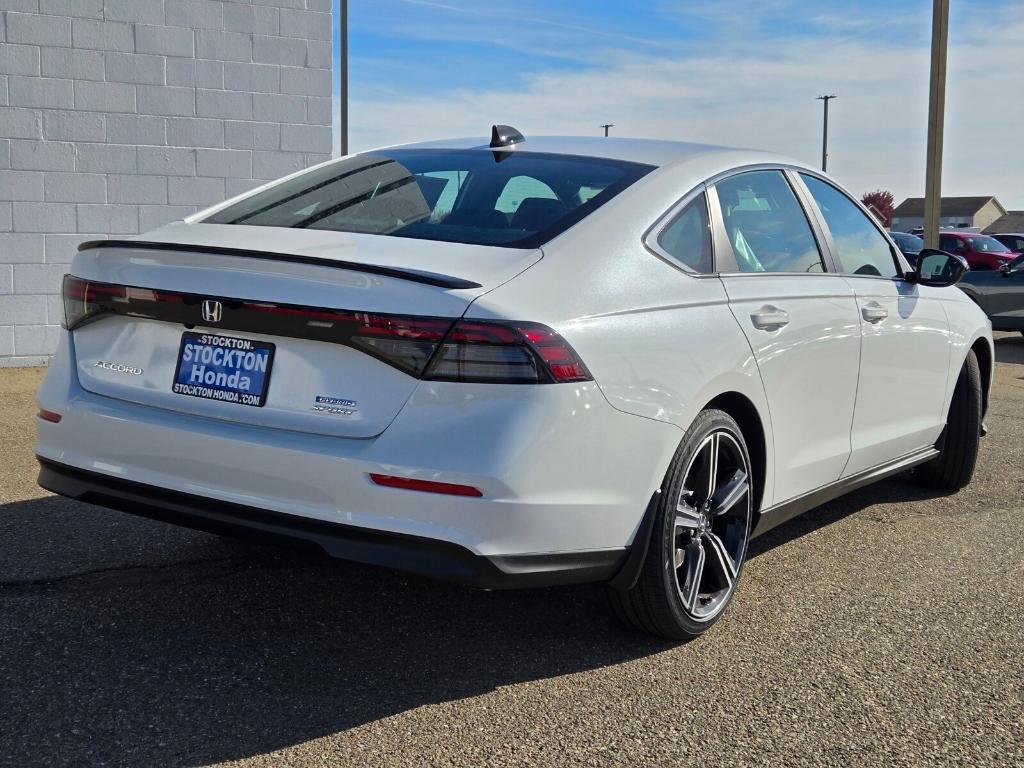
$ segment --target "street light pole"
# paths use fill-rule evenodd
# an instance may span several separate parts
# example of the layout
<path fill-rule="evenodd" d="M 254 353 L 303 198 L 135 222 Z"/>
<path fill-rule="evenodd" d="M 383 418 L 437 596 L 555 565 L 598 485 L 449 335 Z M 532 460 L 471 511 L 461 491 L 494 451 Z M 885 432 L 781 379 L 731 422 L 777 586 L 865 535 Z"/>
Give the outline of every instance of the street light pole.
<path fill-rule="evenodd" d="M 339 28 L 339 88 L 338 107 L 339 129 L 339 152 L 340 156 L 348 155 L 348 15 L 348 0 L 337 0 L 337 9 Z"/>
<path fill-rule="evenodd" d="M 837 97 L 834 95 L 825 95 L 817 97 L 817 100 L 822 100 L 824 105 L 823 124 L 822 164 L 822 172 L 827 171 L 828 141 L 828 113 L 830 100 Z"/>
<path fill-rule="evenodd" d="M 933 0 L 933 10 L 928 125 L 924 222 L 924 239 L 926 248 L 938 248 L 941 211 L 941 186 L 944 120 L 944 112 L 949 6 L 949 0 Z"/>
<path fill-rule="evenodd" d="M 613 124 L 608 123 L 610 124 L 603 124 L 598 127 L 600 127 L 604 129 L 604 136 L 607 137 L 609 136 L 609 129 L 615 125 Z"/>

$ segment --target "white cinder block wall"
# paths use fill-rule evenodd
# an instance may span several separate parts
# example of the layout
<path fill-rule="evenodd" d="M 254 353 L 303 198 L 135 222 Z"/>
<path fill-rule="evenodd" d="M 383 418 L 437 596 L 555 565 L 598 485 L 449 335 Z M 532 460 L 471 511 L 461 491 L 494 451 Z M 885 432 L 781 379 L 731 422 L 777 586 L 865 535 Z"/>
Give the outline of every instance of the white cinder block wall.
<path fill-rule="evenodd" d="M 0 0 L 0 366 L 42 363 L 55 347 L 62 311 L 59 284 L 78 243 L 89 238 L 140 233 L 269 180 L 328 158 L 331 151 L 331 0 Z"/>

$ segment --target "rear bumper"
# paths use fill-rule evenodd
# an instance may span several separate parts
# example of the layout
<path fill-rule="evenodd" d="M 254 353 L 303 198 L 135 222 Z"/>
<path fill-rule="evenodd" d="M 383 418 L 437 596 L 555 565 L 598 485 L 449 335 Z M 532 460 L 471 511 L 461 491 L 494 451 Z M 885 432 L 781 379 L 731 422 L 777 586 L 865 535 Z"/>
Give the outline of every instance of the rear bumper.
<path fill-rule="evenodd" d="M 331 557 L 406 571 L 486 589 L 534 587 L 605 581 L 618 574 L 628 556 L 628 550 L 619 549 L 485 557 L 451 542 L 367 529 L 271 511 L 168 490 L 87 471 L 38 457 L 40 463 L 39 486 L 60 495 L 152 519 L 206 531 L 249 539 L 317 548 Z"/>
<path fill-rule="evenodd" d="M 318 529 L 319 523 L 429 542 L 444 542 L 495 562 L 528 562 L 532 557 L 612 550 L 623 552 L 631 543 L 652 490 L 658 487 L 679 439 L 677 427 L 615 411 L 593 385 L 536 387 L 422 383 L 386 432 L 373 439 L 346 439 L 240 424 L 126 402 L 82 390 L 74 373 L 70 334 L 64 334 L 38 396 L 39 407 L 63 415 L 60 423 L 38 421 L 36 452 L 42 460 L 113 481 L 122 481 L 200 500 L 200 510 L 219 503 L 311 521 L 307 527 Z M 482 490 L 481 498 L 452 496 L 377 486 L 369 478 L 374 473 L 469 485 Z"/>

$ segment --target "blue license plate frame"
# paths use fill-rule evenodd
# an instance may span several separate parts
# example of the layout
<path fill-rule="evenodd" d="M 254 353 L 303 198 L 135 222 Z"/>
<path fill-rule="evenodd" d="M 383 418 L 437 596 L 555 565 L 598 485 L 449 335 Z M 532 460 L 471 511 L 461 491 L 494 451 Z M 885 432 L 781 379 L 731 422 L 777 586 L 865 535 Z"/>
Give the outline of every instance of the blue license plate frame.
<path fill-rule="evenodd" d="M 273 343 L 226 335 L 187 331 L 182 334 L 171 390 L 177 394 L 254 407 L 263 407 L 266 402 L 273 366 L 275 347 Z"/>

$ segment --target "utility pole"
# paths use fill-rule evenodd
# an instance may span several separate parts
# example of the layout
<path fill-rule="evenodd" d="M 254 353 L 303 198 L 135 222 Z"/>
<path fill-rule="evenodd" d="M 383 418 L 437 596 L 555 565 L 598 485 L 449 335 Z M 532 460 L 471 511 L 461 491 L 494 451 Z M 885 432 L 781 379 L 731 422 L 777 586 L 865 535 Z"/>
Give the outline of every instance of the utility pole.
<path fill-rule="evenodd" d="M 949 0 L 933 0 L 933 10 L 928 124 L 924 225 L 924 239 L 926 248 L 937 248 L 939 241 L 939 229 L 941 213 L 941 186 L 944 120 L 945 85 L 946 78 Z"/>
<path fill-rule="evenodd" d="M 823 126 L 822 161 L 822 172 L 827 171 L 828 143 L 828 119 L 829 101 L 837 97 L 833 94 L 816 97 L 818 101 L 822 99 L 824 107 Z"/>
<path fill-rule="evenodd" d="M 609 136 L 609 129 L 615 125 L 613 124 L 608 123 L 610 124 L 603 124 L 598 127 L 600 127 L 604 129 L 604 136 L 607 137 Z"/>
<path fill-rule="evenodd" d="M 336 0 L 339 29 L 339 88 L 338 107 L 339 129 L 339 153 L 341 157 L 348 154 L 348 32 L 348 0 Z"/>

